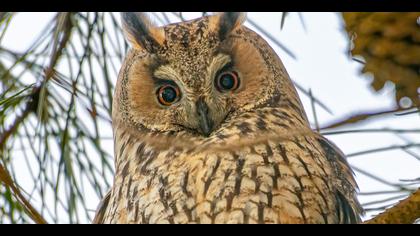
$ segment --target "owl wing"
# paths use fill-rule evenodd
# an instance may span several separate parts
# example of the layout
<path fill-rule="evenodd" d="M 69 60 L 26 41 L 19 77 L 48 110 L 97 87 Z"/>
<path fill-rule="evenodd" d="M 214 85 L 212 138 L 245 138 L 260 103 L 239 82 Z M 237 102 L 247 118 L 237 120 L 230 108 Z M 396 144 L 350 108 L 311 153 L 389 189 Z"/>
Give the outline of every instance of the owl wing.
<path fill-rule="evenodd" d="M 333 143 L 324 137 L 320 136 L 318 139 L 323 150 L 328 160 L 332 165 L 334 172 L 336 176 L 334 181 L 336 202 L 337 206 L 336 207 L 337 214 L 340 220 L 340 223 L 348 223 L 353 224 L 362 222 L 360 217 L 363 213 L 363 209 L 357 199 L 356 192 L 358 188 L 357 184 L 354 178 L 354 174 L 350 167 L 349 163 L 347 161 L 344 153 Z"/>
<path fill-rule="evenodd" d="M 109 190 L 107 194 L 105 196 L 101 201 L 96 211 L 95 217 L 92 222 L 94 224 L 102 224 L 104 219 L 105 213 L 108 206 L 111 194 L 111 190 Z"/>

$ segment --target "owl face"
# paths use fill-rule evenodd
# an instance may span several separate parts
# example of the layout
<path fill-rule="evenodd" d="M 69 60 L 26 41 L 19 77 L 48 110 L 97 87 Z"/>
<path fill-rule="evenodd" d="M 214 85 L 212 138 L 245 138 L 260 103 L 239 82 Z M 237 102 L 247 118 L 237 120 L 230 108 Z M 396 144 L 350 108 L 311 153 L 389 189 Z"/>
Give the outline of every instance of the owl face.
<path fill-rule="evenodd" d="M 135 126 L 155 131 L 184 131 L 196 135 L 209 136 L 228 123 L 238 115 L 268 106 L 278 105 L 284 83 L 278 75 L 270 71 L 274 60 L 276 66 L 282 65 L 279 59 L 265 41 L 253 32 L 242 25 L 245 18 L 243 13 L 226 13 L 205 17 L 187 22 L 168 25 L 164 27 L 154 27 L 142 13 L 123 13 L 123 27 L 126 37 L 130 42 L 133 48 L 126 59 L 118 80 L 114 103 L 114 121 L 120 119 Z M 285 74 L 286 84 L 288 81 L 287 74 Z"/>

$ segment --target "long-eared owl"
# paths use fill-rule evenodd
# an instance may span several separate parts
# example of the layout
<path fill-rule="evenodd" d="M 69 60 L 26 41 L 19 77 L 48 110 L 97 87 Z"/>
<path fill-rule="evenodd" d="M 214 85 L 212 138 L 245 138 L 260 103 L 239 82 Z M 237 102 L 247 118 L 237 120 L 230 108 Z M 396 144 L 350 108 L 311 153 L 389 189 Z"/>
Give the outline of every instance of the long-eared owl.
<path fill-rule="evenodd" d="M 115 151 L 115 179 L 112 187 L 98 208 L 94 222 L 100 223 L 360 223 L 361 208 L 356 197 L 356 184 L 351 170 L 342 152 L 330 142 L 311 129 L 297 93 L 280 59 L 266 41 L 256 33 L 244 26 L 245 14 L 233 12 L 220 13 L 189 21 L 159 27 L 152 24 L 144 13 L 122 12 L 123 31 L 132 48 L 124 62 L 119 75 L 114 98 L 112 115 Z"/>

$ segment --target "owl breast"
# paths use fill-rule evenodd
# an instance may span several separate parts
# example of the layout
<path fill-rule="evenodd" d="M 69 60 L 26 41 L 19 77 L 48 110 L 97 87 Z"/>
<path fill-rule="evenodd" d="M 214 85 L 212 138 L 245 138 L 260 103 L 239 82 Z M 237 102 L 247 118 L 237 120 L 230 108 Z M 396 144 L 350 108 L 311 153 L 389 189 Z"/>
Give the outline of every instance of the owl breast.
<path fill-rule="evenodd" d="M 265 136 L 255 135 L 257 130 L 271 130 L 275 134 L 286 134 L 293 131 L 286 125 L 278 126 L 281 119 L 291 115 L 279 109 L 269 108 L 254 114 L 246 114 L 246 121 L 231 123 L 210 138 L 192 141 L 186 148 L 168 145 L 165 149 L 153 147 L 147 139 L 132 135 L 126 130 L 121 129 L 116 135 L 118 149 L 115 184 L 110 196 L 111 200 L 105 214 L 104 223 L 338 223 L 333 187 L 331 166 L 314 137 L 302 135 L 287 140 L 267 138 L 269 134 Z M 301 124 L 293 123 L 294 130 Z M 245 137 L 250 137 L 247 142 Z"/>

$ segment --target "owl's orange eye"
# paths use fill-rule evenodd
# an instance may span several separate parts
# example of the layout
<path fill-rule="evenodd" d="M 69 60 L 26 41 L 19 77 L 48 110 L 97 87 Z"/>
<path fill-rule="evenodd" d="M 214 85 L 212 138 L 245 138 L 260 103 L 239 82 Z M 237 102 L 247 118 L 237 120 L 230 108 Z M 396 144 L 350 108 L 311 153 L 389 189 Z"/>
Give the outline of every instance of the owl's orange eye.
<path fill-rule="evenodd" d="M 165 106 L 169 106 L 178 101 L 179 100 L 180 92 L 178 87 L 171 85 L 166 84 L 168 85 L 163 85 L 163 86 L 159 88 L 157 92 L 158 100 L 161 104 Z"/>
<path fill-rule="evenodd" d="M 239 78 L 237 72 L 233 71 L 227 71 L 229 72 L 224 72 L 219 75 L 216 79 L 216 85 L 219 91 L 223 92 L 236 90 L 239 86 L 240 83 Z"/>

